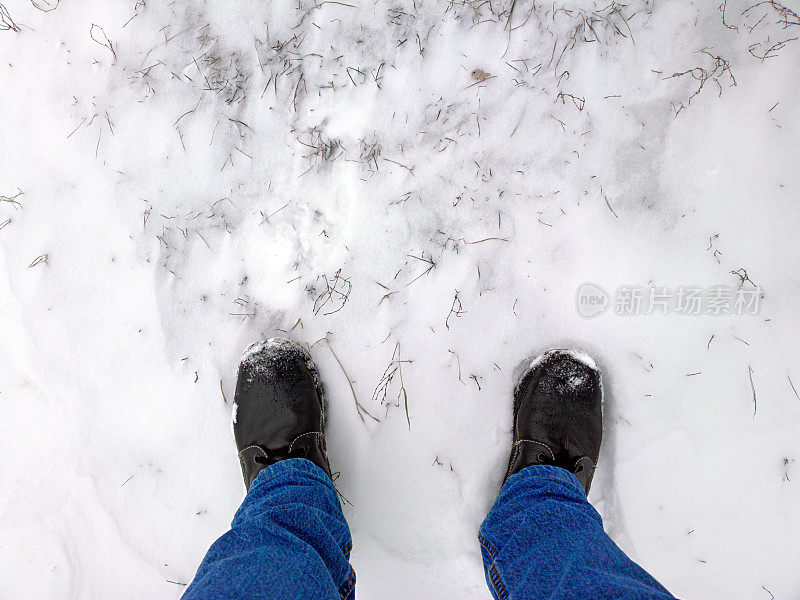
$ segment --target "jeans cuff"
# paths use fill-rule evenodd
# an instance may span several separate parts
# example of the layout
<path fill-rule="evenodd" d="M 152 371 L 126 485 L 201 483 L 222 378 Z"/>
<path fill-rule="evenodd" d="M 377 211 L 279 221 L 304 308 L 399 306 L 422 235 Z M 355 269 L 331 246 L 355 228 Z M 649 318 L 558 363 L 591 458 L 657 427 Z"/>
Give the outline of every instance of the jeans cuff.
<path fill-rule="evenodd" d="M 276 478 L 282 476 L 296 474 L 302 474 L 327 485 L 331 488 L 335 489 L 329 476 L 318 466 L 310 460 L 302 458 L 291 458 L 279 461 L 264 468 L 257 476 L 253 482 L 251 489 L 259 487 Z"/>
<path fill-rule="evenodd" d="M 503 487 L 512 486 L 519 480 L 532 478 L 537 480 L 560 484 L 579 493 L 585 497 L 585 491 L 582 485 L 575 475 L 563 468 L 549 465 L 533 465 L 524 468 L 517 473 L 508 478 Z"/>

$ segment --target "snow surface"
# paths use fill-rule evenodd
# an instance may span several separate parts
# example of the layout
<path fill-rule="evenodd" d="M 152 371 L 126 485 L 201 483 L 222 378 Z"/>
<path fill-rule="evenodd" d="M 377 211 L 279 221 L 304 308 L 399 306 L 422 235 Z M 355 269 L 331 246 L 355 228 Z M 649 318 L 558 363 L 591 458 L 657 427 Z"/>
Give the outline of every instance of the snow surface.
<path fill-rule="evenodd" d="M 0 196 L 0 597 L 17 599 L 178 598 L 211 542 L 226 529 L 244 493 L 229 422 L 238 358 L 251 342 L 284 334 L 310 346 L 329 397 L 327 444 L 352 531 L 359 598 L 488 598 L 475 534 L 498 490 L 511 446 L 511 393 L 521 370 L 546 347 L 576 347 L 591 353 L 604 372 L 605 439 L 591 498 L 618 544 L 681 598 L 800 598 L 800 355 L 797 295 L 800 290 L 799 25 L 775 3 L 717 2 L 544 3 L 510 2 L 266 2 L 2 0 L 12 24 L 0 31 Z M 759 315 L 578 315 L 575 290 L 588 281 L 608 291 L 622 286 L 759 285 L 765 294 Z"/>

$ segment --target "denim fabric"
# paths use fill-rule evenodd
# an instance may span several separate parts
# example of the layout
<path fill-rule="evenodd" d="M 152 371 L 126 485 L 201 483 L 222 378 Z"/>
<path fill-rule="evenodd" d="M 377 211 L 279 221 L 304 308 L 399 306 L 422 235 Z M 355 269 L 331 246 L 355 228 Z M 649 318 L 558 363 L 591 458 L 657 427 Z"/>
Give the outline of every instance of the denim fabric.
<path fill-rule="evenodd" d="M 333 486 L 326 473 L 306 459 L 289 459 L 277 463 L 261 471 L 235 516 L 231 529 L 211 546 L 183 600 L 209 599 L 218 600 L 352 600 L 355 596 L 355 574 L 348 561 L 352 541 Z M 495 599 L 606 600 L 648 600 L 673 598 L 662 586 L 631 560 L 605 534 L 599 514 L 590 506 L 576 477 L 564 469 L 534 465 L 507 479 L 479 534 L 487 582 Z"/>
<path fill-rule="evenodd" d="M 583 487 L 572 473 L 558 467 L 546 466 L 531 466 L 510 477 L 503 486 L 492 508 L 480 528 L 479 539 L 488 585 L 495 599 L 606 600 L 634 599 L 639 600 L 673 599 L 672 595 L 639 566 L 626 556 L 604 531 L 601 517 L 586 499 Z"/>
<path fill-rule="evenodd" d="M 184 600 L 229 600 L 239 599 L 300 600 L 308 599 L 331 600 L 354 599 L 355 573 L 349 563 L 351 536 L 340 506 L 334 486 L 324 471 L 307 459 L 289 459 L 275 463 L 259 473 L 232 522 L 231 529 L 212 545 L 200 566 L 194 579 L 183 595 Z"/>

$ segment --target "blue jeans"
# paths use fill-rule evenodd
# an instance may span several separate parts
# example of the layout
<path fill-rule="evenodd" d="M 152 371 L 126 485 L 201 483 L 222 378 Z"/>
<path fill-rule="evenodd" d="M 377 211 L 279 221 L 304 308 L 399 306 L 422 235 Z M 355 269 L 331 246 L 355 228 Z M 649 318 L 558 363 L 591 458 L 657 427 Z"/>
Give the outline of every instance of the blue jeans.
<path fill-rule="evenodd" d="M 232 522 L 231 529 L 212 545 L 182 599 L 245 600 L 355 599 L 355 573 L 349 563 L 351 537 L 334 488 L 326 473 L 306 459 L 287 459 L 264 469 L 257 477 Z M 673 599 L 660 584 L 626 556 L 604 532 L 601 517 L 588 502 L 580 484 L 573 474 L 557 467 L 531 466 L 508 478 L 480 529 L 479 537 L 487 582 L 495 600 L 546 598 L 556 600 Z"/>

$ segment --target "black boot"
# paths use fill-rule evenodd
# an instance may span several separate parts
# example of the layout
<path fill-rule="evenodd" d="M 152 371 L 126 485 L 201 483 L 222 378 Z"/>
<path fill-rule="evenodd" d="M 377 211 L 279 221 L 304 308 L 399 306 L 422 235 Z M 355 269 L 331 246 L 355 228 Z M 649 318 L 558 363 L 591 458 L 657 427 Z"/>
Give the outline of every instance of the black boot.
<path fill-rule="evenodd" d="M 590 357 L 568 350 L 550 350 L 536 358 L 522 377 L 515 391 L 513 445 L 505 479 L 530 465 L 551 465 L 561 467 L 575 474 L 588 495 L 599 454 L 602 435 L 602 385 L 600 372 Z"/>
<path fill-rule="evenodd" d="M 310 355 L 299 344 L 283 338 L 274 338 L 250 345 L 240 362 L 234 403 L 233 429 L 245 484 L 248 490 L 259 472 L 266 467 L 286 458 L 307 458 L 331 475 L 326 453 L 323 431 L 324 412 L 322 391 L 317 370 Z"/>

